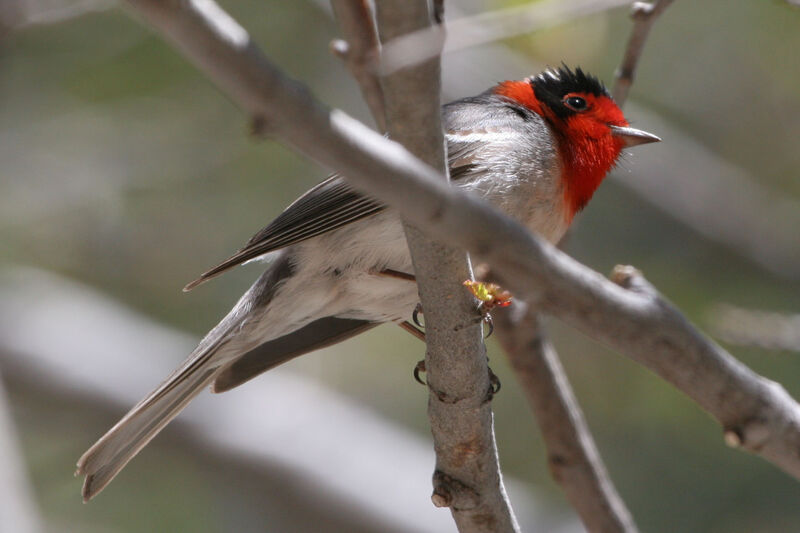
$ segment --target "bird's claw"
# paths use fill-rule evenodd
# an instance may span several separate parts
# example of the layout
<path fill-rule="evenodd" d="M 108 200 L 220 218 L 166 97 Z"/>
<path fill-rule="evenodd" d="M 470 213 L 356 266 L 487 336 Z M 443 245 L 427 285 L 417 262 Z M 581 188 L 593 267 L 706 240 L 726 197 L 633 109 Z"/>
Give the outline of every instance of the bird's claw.
<path fill-rule="evenodd" d="M 487 401 L 491 401 L 496 394 L 500 391 L 501 387 L 501 383 L 498 377 L 494 373 L 490 367 L 487 367 L 488 369 L 490 387 L 487 393 Z"/>
<path fill-rule="evenodd" d="M 420 377 L 420 373 L 426 372 L 425 360 L 421 360 L 417 362 L 413 371 L 413 375 L 416 381 L 422 385 L 427 386 L 427 383 Z"/>
<path fill-rule="evenodd" d="M 419 320 L 419 314 L 423 312 L 421 303 L 418 303 L 415 308 L 412 314 L 412 319 L 415 325 L 423 330 L 425 326 Z"/>
<path fill-rule="evenodd" d="M 483 313 L 483 322 L 487 324 L 488 328 L 488 333 L 485 334 L 484 338 L 489 338 L 492 334 L 494 330 L 493 320 L 491 315 L 488 310 Z M 482 312 L 484 310 L 481 308 Z"/>

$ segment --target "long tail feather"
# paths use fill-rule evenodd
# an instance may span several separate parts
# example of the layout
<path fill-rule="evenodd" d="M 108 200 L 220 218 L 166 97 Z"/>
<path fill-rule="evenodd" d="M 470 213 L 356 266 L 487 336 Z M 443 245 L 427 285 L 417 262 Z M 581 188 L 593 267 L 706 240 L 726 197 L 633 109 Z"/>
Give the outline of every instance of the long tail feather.
<path fill-rule="evenodd" d="M 136 454 L 198 394 L 213 381 L 218 369 L 213 367 L 196 371 L 189 369 L 181 369 L 165 381 L 162 385 L 136 406 L 83 455 L 78 461 L 76 475 L 86 475 L 82 491 L 84 502 L 88 501 L 103 489 Z"/>
<path fill-rule="evenodd" d="M 137 453 L 174 418 L 178 415 L 187 404 L 207 386 L 211 384 L 224 366 L 238 356 L 257 346 L 258 341 L 244 324 L 258 324 L 258 314 L 269 304 L 279 283 L 292 274 L 291 259 L 284 255 L 279 257 L 245 294 L 231 311 L 200 343 L 193 353 L 158 387 L 134 407 L 78 460 L 76 475 L 86 475 L 83 490 L 84 501 L 88 501 L 102 490 Z"/>

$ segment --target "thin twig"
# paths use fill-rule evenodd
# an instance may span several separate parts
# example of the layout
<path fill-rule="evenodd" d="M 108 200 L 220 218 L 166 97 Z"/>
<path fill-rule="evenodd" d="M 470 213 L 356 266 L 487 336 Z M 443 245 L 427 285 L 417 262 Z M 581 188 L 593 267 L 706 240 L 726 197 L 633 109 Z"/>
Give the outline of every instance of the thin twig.
<path fill-rule="evenodd" d="M 637 528 L 628 510 L 613 485 L 554 348 L 545 336 L 537 313 L 520 300 L 511 307 L 494 313 L 493 318 L 498 338 L 508 357 L 535 416 L 547 450 L 548 464 L 553 478 L 562 486 L 567 498 L 578 513 L 588 532 L 636 532 Z"/>
<path fill-rule="evenodd" d="M 491 404 L 485 400 L 490 387 L 486 353 L 479 324 L 463 327 L 475 313 L 475 302 L 460 284 L 470 277 L 470 264 L 463 249 L 433 241 L 415 227 L 404 224 L 421 301 L 426 317 L 426 380 L 429 390 L 428 412 L 436 457 L 432 500 L 437 507 L 449 507 L 460 533 L 519 531 L 501 479 L 492 424 Z M 403 144 L 412 153 L 439 171 L 446 181 L 447 163 L 441 120 L 441 99 L 440 58 L 438 53 L 427 60 L 409 68 L 397 71 L 381 79 L 386 107 L 388 130 L 391 138 Z M 438 6 L 439 13 L 431 13 L 427 0 L 382 0 L 376 4 L 376 17 L 381 42 L 388 42 L 420 29 L 441 26 L 433 20 L 442 16 L 443 3 Z"/>
<path fill-rule="evenodd" d="M 614 99 L 621 108 L 627 99 L 628 93 L 633 82 L 639 59 L 643 51 L 646 40 L 652 27 L 659 16 L 674 0 L 655 0 L 651 3 L 636 1 L 632 4 L 631 14 L 634 24 L 622 61 L 615 74 L 615 82 L 612 92 Z"/>
<path fill-rule="evenodd" d="M 641 277 L 628 269 L 617 268 L 614 284 L 541 240 L 482 201 L 442 181 L 440 173 L 416 159 L 407 150 L 339 111 L 330 111 L 312 97 L 306 87 L 289 79 L 260 53 L 242 28 L 210 0 L 180 4 L 155 0 L 129 0 L 143 15 L 247 112 L 267 118 L 271 133 L 323 165 L 342 172 L 353 186 L 390 206 L 434 237 L 466 248 L 490 264 L 502 283 L 520 297 L 639 362 L 680 389 L 718 420 L 726 430 L 726 441 L 767 459 L 795 477 L 800 477 L 800 406 L 779 384 L 759 376 L 695 329 L 686 318 Z"/>
<path fill-rule="evenodd" d="M 373 67 L 379 55 L 379 42 L 370 7 L 368 0 L 331 0 L 331 4 L 334 14 L 344 38 L 331 43 L 331 47 L 335 54 L 343 59 L 351 74 L 355 79 L 378 127 L 381 132 L 386 132 L 385 108 L 382 87 Z"/>

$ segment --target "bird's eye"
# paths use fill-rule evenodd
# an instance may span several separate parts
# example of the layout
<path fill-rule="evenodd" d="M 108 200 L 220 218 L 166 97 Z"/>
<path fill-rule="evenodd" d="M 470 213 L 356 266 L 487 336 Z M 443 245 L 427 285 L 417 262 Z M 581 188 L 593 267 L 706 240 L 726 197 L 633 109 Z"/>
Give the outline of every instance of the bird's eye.
<path fill-rule="evenodd" d="M 575 111 L 583 111 L 587 109 L 587 103 L 585 99 L 581 97 L 572 95 L 574 96 L 567 96 L 564 100 L 564 105 L 569 108 Z"/>

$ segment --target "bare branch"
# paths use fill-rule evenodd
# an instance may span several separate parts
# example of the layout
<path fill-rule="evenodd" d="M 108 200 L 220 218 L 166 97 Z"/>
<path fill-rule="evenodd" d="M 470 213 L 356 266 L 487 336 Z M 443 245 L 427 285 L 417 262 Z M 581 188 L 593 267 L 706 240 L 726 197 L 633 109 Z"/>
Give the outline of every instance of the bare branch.
<path fill-rule="evenodd" d="M 336 19 L 344 37 L 344 41 L 338 40 L 331 43 L 332 49 L 336 54 L 343 58 L 351 74 L 359 85 L 364 98 L 380 131 L 386 132 L 385 108 L 382 87 L 373 67 L 377 60 L 379 53 L 379 42 L 368 0 L 331 0 L 331 4 Z"/>
<path fill-rule="evenodd" d="M 476 314 L 476 304 L 460 283 L 472 276 L 466 252 L 461 249 L 434 242 L 414 226 L 404 225 L 426 321 L 426 379 L 429 390 L 428 411 L 436 454 L 436 468 L 433 478 L 433 503 L 439 507 L 450 507 L 460 533 L 490 531 L 519 531 L 501 479 L 492 423 L 491 403 L 486 398 L 491 387 L 480 321 L 471 320 Z M 441 121 L 441 95 L 440 61 L 438 53 L 429 60 L 386 76 L 381 80 L 384 92 L 389 135 L 423 161 L 440 171 L 446 181 L 447 163 Z M 427 0 L 382 0 L 376 4 L 376 15 L 381 41 L 387 42 L 419 29 L 431 27 L 432 19 Z"/>
<path fill-rule="evenodd" d="M 448 38 L 444 45 L 443 53 L 447 53 L 531 32 L 563 22 L 592 15 L 607 10 L 627 5 L 630 0 L 579 0 L 568 2 L 560 0 L 548 0 L 459 18 L 448 22 L 446 28 Z M 390 73 L 426 60 L 439 54 L 442 49 L 444 31 L 438 25 L 413 32 L 386 44 L 382 50 L 380 69 L 381 73 Z"/>
<path fill-rule="evenodd" d="M 615 74 L 615 82 L 612 92 L 613 97 L 620 107 L 624 105 L 635 76 L 635 72 L 647 38 L 652 27 L 659 16 L 674 0 L 655 0 L 651 3 L 636 1 L 632 4 L 631 14 L 634 24 L 622 61 Z"/>
<path fill-rule="evenodd" d="M 718 305 L 711 314 L 711 326 L 713 334 L 728 343 L 746 346 L 753 346 L 773 350 L 787 350 L 800 352 L 800 314 L 787 314 L 758 310 L 746 309 L 729 305 Z"/>
<path fill-rule="evenodd" d="M 128 0 L 246 111 L 266 118 L 272 132 L 319 163 L 342 172 L 353 185 L 399 211 L 407 219 L 439 239 L 464 247 L 487 261 L 509 289 L 539 309 L 552 314 L 641 363 L 684 392 L 724 425 L 727 441 L 763 457 L 800 479 L 800 407 L 779 384 L 759 376 L 695 329 L 680 312 L 662 298 L 642 277 L 627 269 L 619 269 L 615 276 L 618 286 L 545 243 L 479 199 L 447 185 L 438 172 L 416 159 L 406 150 L 338 110 L 330 112 L 301 85 L 287 78 L 259 52 L 245 31 L 209 0 L 170 4 L 156 0 Z"/>
<path fill-rule="evenodd" d="M 588 532 L 618 532 L 633 533 L 638 531 L 630 513 L 612 483 L 555 350 L 544 334 L 538 315 L 523 302 L 517 300 L 513 306 L 492 314 L 498 338 L 506 353 L 537 420 L 547 451 L 548 464 L 553 478 L 562 486 L 567 498 L 579 514 Z"/>

